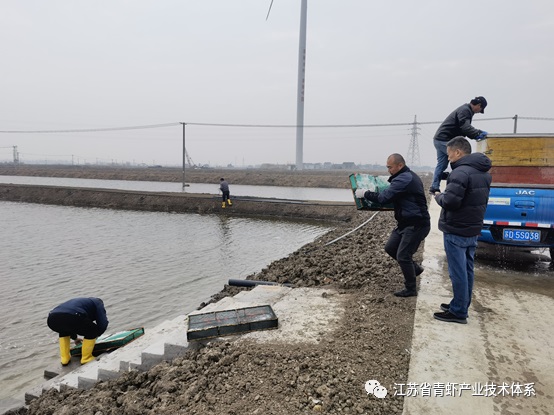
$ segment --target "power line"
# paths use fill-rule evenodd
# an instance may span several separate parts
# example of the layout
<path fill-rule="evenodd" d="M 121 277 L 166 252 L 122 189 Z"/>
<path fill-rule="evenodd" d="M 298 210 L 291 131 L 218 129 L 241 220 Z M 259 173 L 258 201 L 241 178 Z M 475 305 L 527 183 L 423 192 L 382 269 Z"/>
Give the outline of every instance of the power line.
<path fill-rule="evenodd" d="M 534 120 L 552 121 L 554 121 L 554 118 L 542 117 L 528 117 L 518 116 L 519 119 Z"/>
<path fill-rule="evenodd" d="M 86 129 L 59 130 L 8 130 L 6 131 L 0 130 L 0 133 L 65 133 L 78 133 L 93 132 L 110 131 L 133 130 L 155 128 L 161 128 L 165 127 L 181 125 L 178 121 L 174 123 L 170 123 L 138 126 L 122 127 L 94 128 Z"/>
<path fill-rule="evenodd" d="M 23 133 L 27 134 L 48 133 L 81 133 L 94 132 L 117 131 L 147 129 L 162 128 L 174 126 L 179 126 L 183 124 L 196 126 L 219 127 L 263 128 L 295 128 L 299 125 L 291 124 L 241 124 L 219 123 L 175 122 L 169 123 L 135 126 L 96 128 L 80 129 L 58 130 L 0 130 L 0 133 L 11 134 L 16 134 Z M 404 126 L 413 126 L 414 122 L 408 122 L 404 123 L 386 123 L 364 124 L 332 124 L 310 125 L 303 125 L 304 128 L 360 128 L 381 127 Z M 519 119 L 549 121 L 554 121 L 554 118 L 544 117 L 528 117 L 518 116 Z M 480 118 L 473 121 L 486 121 L 509 120 L 515 117 L 496 117 L 494 118 Z M 422 125 L 439 124 L 443 121 L 428 121 L 424 122 L 417 122 L 417 125 Z"/>

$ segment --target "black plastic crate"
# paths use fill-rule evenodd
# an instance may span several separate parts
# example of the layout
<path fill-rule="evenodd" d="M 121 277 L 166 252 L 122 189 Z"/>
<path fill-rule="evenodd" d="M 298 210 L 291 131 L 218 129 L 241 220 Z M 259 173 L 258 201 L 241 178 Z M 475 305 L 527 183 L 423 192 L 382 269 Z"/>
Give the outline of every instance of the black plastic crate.
<path fill-rule="evenodd" d="M 275 314 L 270 305 L 258 306 L 229 310 L 210 312 L 202 314 L 189 315 L 188 320 L 187 340 L 197 340 L 222 336 L 241 334 L 242 333 L 261 330 L 274 329 L 278 327 L 278 319 Z"/>

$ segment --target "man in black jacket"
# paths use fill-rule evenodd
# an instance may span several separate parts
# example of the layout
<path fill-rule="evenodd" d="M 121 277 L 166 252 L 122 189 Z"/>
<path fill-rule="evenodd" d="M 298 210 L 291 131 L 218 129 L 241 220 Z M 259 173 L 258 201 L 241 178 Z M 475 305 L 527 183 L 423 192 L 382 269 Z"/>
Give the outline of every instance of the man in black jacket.
<path fill-rule="evenodd" d="M 356 189 L 356 197 L 383 204 L 393 203 L 397 227 L 393 230 L 385 247 L 385 251 L 398 262 L 404 276 L 405 289 L 393 293 L 399 297 L 409 297 L 417 295 L 416 284 L 416 276 L 423 272 L 423 268 L 413 261 L 413 256 L 430 230 L 430 218 L 424 189 L 421 179 L 405 165 L 405 160 L 401 155 L 396 153 L 389 156 L 387 160 L 387 169 L 391 175 L 389 179 L 390 186 L 380 192 L 374 192 L 364 189 Z"/>
<path fill-rule="evenodd" d="M 462 105 L 456 109 L 445 119 L 436 132 L 433 140 L 437 153 L 437 165 L 435 169 L 432 183 L 430 189 L 430 193 L 433 194 L 440 191 L 440 181 L 443 173 L 446 169 L 448 165 L 448 156 L 446 150 L 446 144 L 453 138 L 457 136 L 465 136 L 479 141 L 485 138 L 488 132 L 474 128 L 471 124 L 474 113 L 483 113 L 487 103 L 486 99 L 480 95 L 470 101 L 470 103 Z"/>
<path fill-rule="evenodd" d="M 94 360 L 93 352 L 97 337 L 103 334 L 106 330 L 109 324 L 103 301 L 98 298 L 91 297 L 89 298 L 74 298 L 63 303 L 51 310 L 48 316 L 47 323 L 48 327 L 55 332 L 59 333 L 59 342 L 61 362 L 63 366 L 68 365 L 71 359 L 70 348 L 70 338 L 74 338 L 76 345 L 80 340 L 76 335 L 83 335 L 81 365 Z"/>
<path fill-rule="evenodd" d="M 442 208 L 439 220 L 439 228 L 443 233 L 444 244 L 448 265 L 448 271 L 452 284 L 453 298 L 449 304 L 440 304 L 441 312 L 434 313 L 434 318 L 442 321 L 466 324 L 468 309 L 471 302 L 474 278 L 474 257 L 477 244 L 477 238 L 481 231 L 488 200 L 491 182 L 491 176 L 488 172 L 492 164 L 489 158 L 481 153 L 471 153 L 470 143 L 464 137 L 458 136 L 449 141 L 447 145 L 447 151 L 452 170 L 448 178 L 444 193 L 435 193 L 435 200 Z"/>

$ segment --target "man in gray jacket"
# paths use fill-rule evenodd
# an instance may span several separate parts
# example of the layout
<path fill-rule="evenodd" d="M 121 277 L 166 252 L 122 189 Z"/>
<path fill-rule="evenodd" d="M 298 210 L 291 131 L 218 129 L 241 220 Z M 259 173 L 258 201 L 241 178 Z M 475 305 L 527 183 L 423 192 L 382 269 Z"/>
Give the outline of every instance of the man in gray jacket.
<path fill-rule="evenodd" d="M 489 158 L 482 153 L 471 153 L 470 143 L 464 137 L 458 136 L 449 141 L 447 145 L 448 159 L 451 163 L 452 171 L 448 178 L 444 193 L 435 193 L 435 200 L 442 208 L 439 220 L 439 228 L 443 233 L 444 244 L 448 265 L 448 271 L 452 284 L 453 298 L 449 304 L 440 304 L 442 312 L 434 313 L 434 318 L 442 321 L 466 324 L 468 309 L 471 302 L 474 278 L 474 258 L 478 235 L 480 234 L 487 205 L 492 177 L 488 172 L 492 164 Z"/>
<path fill-rule="evenodd" d="M 432 183 L 430 189 L 430 194 L 440 191 L 440 181 L 443 173 L 446 169 L 448 165 L 448 158 L 446 148 L 447 142 L 457 136 L 463 136 L 480 141 L 486 137 L 488 132 L 474 128 L 471 124 L 474 113 L 483 113 L 487 103 L 486 98 L 479 96 L 470 101 L 470 103 L 462 105 L 456 109 L 445 119 L 436 132 L 433 140 L 437 153 L 437 165 L 435 169 Z"/>
<path fill-rule="evenodd" d="M 222 208 L 226 208 L 226 201 L 229 206 L 232 206 L 232 203 L 230 199 L 230 192 L 228 183 L 224 178 L 220 178 L 220 190 L 222 193 Z"/>

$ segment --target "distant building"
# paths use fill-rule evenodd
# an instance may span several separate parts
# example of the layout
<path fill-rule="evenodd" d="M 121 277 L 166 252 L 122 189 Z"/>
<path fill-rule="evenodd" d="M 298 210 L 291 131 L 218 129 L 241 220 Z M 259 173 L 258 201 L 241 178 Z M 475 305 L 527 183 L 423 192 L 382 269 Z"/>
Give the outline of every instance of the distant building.
<path fill-rule="evenodd" d="M 323 167 L 322 163 L 304 163 L 303 165 L 305 170 L 319 170 L 323 169 Z"/>
<path fill-rule="evenodd" d="M 353 162 L 343 162 L 342 165 L 342 169 L 348 170 L 352 170 L 357 168 L 357 165 Z"/>

